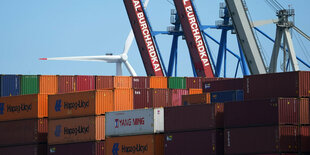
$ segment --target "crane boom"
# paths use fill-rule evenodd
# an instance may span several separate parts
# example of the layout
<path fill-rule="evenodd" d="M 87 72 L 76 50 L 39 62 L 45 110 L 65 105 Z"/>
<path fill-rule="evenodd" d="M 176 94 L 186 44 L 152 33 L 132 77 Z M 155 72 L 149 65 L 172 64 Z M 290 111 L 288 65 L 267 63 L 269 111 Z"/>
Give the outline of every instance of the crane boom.
<path fill-rule="evenodd" d="M 197 76 L 202 77 L 214 77 L 214 75 L 210 60 L 207 51 L 200 28 L 198 18 L 195 12 L 194 7 L 191 0 L 174 0 L 174 3 L 181 23 L 185 38 L 190 53 L 191 59 L 194 65 Z"/>
<path fill-rule="evenodd" d="M 151 32 L 150 26 L 143 7 L 142 6 L 141 0 L 123 0 L 130 22 L 133 31 L 135 36 L 136 40 L 144 65 L 147 75 L 148 76 L 164 76 L 163 69 L 161 65 L 160 60 L 158 56 L 156 44 Z"/>

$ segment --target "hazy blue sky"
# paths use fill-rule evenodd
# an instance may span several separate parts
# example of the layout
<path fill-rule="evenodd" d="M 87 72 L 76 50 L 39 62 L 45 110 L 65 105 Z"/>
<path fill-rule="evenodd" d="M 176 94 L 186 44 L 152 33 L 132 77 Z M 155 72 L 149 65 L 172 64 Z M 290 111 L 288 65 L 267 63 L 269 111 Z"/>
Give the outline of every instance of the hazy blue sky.
<path fill-rule="evenodd" d="M 128 33 L 131 29 L 124 5 L 122 0 L 11 0 L 0 0 L 0 74 L 51 74 L 70 75 L 74 74 L 81 75 L 115 75 L 115 64 L 109 64 L 101 62 L 83 62 L 61 61 L 39 61 L 38 58 L 45 57 L 81 56 L 102 55 L 109 53 L 118 54 L 122 52 Z M 153 30 L 166 30 L 166 26 L 171 26 L 170 21 L 170 10 L 174 8 L 172 0 L 150 0 L 147 12 Z M 295 10 L 295 25 L 309 35 L 310 33 L 309 8 L 310 4 L 310 0 L 278 0 L 286 9 L 290 4 Z M 219 19 L 219 3 L 224 1 L 210 0 L 194 0 L 202 25 L 214 25 L 215 21 Z M 270 8 L 264 0 L 246 0 L 252 18 L 253 20 L 276 19 L 275 11 Z M 179 57 L 178 69 L 179 76 L 192 76 L 188 50 L 185 41 L 180 39 L 179 42 Z M 145 71 L 137 47 L 135 40 L 129 50 L 129 61 L 136 71 L 138 75 L 145 75 Z M 160 51 L 164 58 L 164 62 L 167 67 L 169 56 L 171 46 L 172 36 L 161 35 L 156 37 Z M 297 51 L 297 55 L 309 63 L 310 56 L 309 52 L 310 42 L 295 34 L 294 40 L 301 38 L 302 42 L 301 44 L 308 48 L 307 50 L 300 48 L 299 43 L 294 41 Z M 270 54 L 272 50 L 272 44 L 267 40 L 261 37 L 261 46 L 263 47 L 268 63 L 270 60 Z M 228 47 L 238 53 L 237 49 L 235 35 L 229 34 Z M 228 69 L 230 77 L 235 70 L 236 60 L 229 55 Z M 275 25 L 261 26 L 260 28 L 274 38 Z M 207 30 L 207 32 L 220 41 L 220 30 Z M 218 46 L 209 40 L 213 55 L 217 53 Z M 124 66 L 123 67 L 124 75 L 129 75 Z M 306 70 L 301 64 L 301 69 Z"/>

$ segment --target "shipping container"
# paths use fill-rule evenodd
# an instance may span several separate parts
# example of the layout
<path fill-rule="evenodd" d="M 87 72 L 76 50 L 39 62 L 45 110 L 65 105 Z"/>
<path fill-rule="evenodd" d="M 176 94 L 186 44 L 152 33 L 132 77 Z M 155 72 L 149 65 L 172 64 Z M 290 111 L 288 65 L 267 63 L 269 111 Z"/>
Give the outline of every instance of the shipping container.
<path fill-rule="evenodd" d="M 1 75 L 0 80 L 1 81 L 0 84 L 1 90 L 0 88 L 1 97 L 10 96 L 15 96 L 20 95 L 20 76 L 18 75 Z"/>
<path fill-rule="evenodd" d="M 39 79 L 37 75 L 21 75 L 21 95 L 32 94 L 38 94 L 39 92 Z"/>
<path fill-rule="evenodd" d="M 170 90 L 171 102 L 172 106 L 181 106 L 182 104 L 182 96 L 184 95 L 188 95 L 188 89 L 172 89 Z"/>
<path fill-rule="evenodd" d="M 77 75 L 76 78 L 76 91 L 87 91 L 94 90 L 95 88 L 95 77 L 93 76 L 87 76 Z"/>
<path fill-rule="evenodd" d="M 186 105 L 199 104 L 210 104 L 211 102 L 210 97 L 210 93 L 204 93 L 202 94 L 198 94 L 186 95 L 182 95 L 182 105 Z"/>
<path fill-rule="evenodd" d="M 197 89 L 189 88 L 189 92 L 190 96 L 192 94 L 202 94 L 203 92 L 203 90 L 201 89 Z"/>
<path fill-rule="evenodd" d="M 45 117 L 44 119 L 32 119 L 22 120 L 12 121 L 0 122 L 0 146 L 24 145 L 31 144 L 47 143 L 48 125 L 48 121 Z"/>
<path fill-rule="evenodd" d="M 225 121 L 225 128 L 238 127 L 256 126 L 273 125 L 286 124 L 299 125 L 299 114 L 298 110 L 300 99 L 294 98 L 279 98 L 277 99 L 255 100 L 252 101 L 236 102 L 225 103 L 225 115 L 224 113 Z"/>
<path fill-rule="evenodd" d="M 153 76 L 148 77 L 150 78 L 150 88 L 152 88 L 163 89 L 168 88 L 168 84 L 167 84 L 168 82 L 167 77 L 161 77 Z"/>
<path fill-rule="evenodd" d="M 133 108 L 135 109 L 148 108 L 152 107 L 151 102 L 150 95 L 150 91 L 152 90 L 148 89 L 133 89 L 133 100 L 134 100 L 133 102 L 134 106 Z"/>
<path fill-rule="evenodd" d="M 186 88 L 189 89 L 202 89 L 202 78 L 200 77 L 185 77 L 186 81 Z"/>
<path fill-rule="evenodd" d="M 114 83 L 114 88 L 132 88 L 132 77 L 128 76 L 114 76 L 114 81 L 113 79 Z"/>
<path fill-rule="evenodd" d="M 18 96 L 2 97 L 0 99 L 0 122 L 3 121 L 15 120 L 24 119 L 41 118 L 48 117 L 48 95 L 42 94 L 32 94 L 30 95 L 22 95 Z"/>
<path fill-rule="evenodd" d="M 296 72 L 277 73 L 269 74 L 255 75 L 249 76 L 245 76 L 243 81 L 244 87 L 244 91 L 245 99 L 258 99 L 262 98 L 283 97 L 309 97 L 310 95 L 310 72 L 308 71 L 298 71 Z"/>
<path fill-rule="evenodd" d="M 114 104 L 113 99 L 114 95 L 113 94 L 113 90 L 98 90 L 94 91 L 87 91 L 71 93 L 51 95 L 50 94 L 48 99 L 49 113 L 49 118 L 52 119 L 62 118 L 75 117 L 95 115 L 100 115 L 105 114 L 105 112 L 115 111 L 114 110 Z"/>
<path fill-rule="evenodd" d="M 37 144 L 35 145 L 28 145 L 16 146 L 4 147 L 0 147 L 0 154 L 3 155 L 47 155 L 47 144 Z"/>
<path fill-rule="evenodd" d="M 58 76 L 58 93 L 66 93 L 75 92 L 76 90 L 76 80 L 75 76 L 69 76 L 71 75 L 64 76 L 66 75 L 60 75 L 62 76 Z"/>
<path fill-rule="evenodd" d="M 237 78 L 235 79 L 224 79 L 213 81 L 211 81 L 203 82 L 203 92 L 214 92 L 219 91 L 236 90 L 242 90 L 243 88 L 243 79 L 241 78 Z"/>
<path fill-rule="evenodd" d="M 186 79 L 183 77 L 169 77 L 168 80 L 168 88 L 173 89 L 186 89 Z"/>
<path fill-rule="evenodd" d="M 90 116 L 86 117 L 72 118 L 63 119 L 49 120 L 49 126 L 48 143 L 49 145 L 54 144 L 79 143 L 78 142 L 100 141 L 105 139 L 105 117 L 103 116 Z"/>
<path fill-rule="evenodd" d="M 106 149 L 105 155 L 132 155 L 136 154 L 138 155 L 142 154 L 149 155 L 163 155 L 164 153 L 164 135 L 160 134 L 156 134 L 154 135 L 139 135 L 135 136 L 115 137 L 111 137 L 106 139 L 105 146 L 105 151 Z"/>
<path fill-rule="evenodd" d="M 152 106 L 150 107 L 168 107 L 172 106 L 171 101 L 171 97 L 169 91 L 169 89 L 150 89 L 150 98 L 151 104 Z"/>
<path fill-rule="evenodd" d="M 199 105 L 184 106 L 172 107 L 168 107 L 164 109 L 164 124 L 165 132 L 180 132 L 187 131 L 206 130 L 219 128 L 223 128 L 223 122 L 224 124 L 223 116 L 224 108 L 224 104 L 197 104 Z"/>
<path fill-rule="evenodd" d="M 224 140 L 225 154 L 245 154 L 276 153 L 280 153 L 284 152 L 288 153 L 292 152 L 293 153 L 298 152 L 298 135 L 299 131 L 298 126 L 264 126 L 260 127 L 237 128 L 225 129 L 224 134 Z"/>
<path fill-rule="evenodd" d="M 133 89 L 129 88 L 116 88 L 118 89 L 114 89 L 114 111 L 131 110 L 133 109 Z"/>
<path fill-rule="evenodd" d="M 49 145 L 48 148 L 48 154 L 51 155 L 104 155 L 105 150 L 104 145 L 105 142 L 103 141 L 95 141 L 93 142 L 87 142 L 79 143 L 67 144 Z"/>
<path fill-rule="evenodd" d="M 301 125 L 305 125 L 310 124 L 310 99 L 308 98 L 301 98 L 299 101 L 299 113 L 300 123 Z"/>
<path fill-rule="evenodd" d="M 114 82 L 113 78 L 114 80 L 113 76 L 96 76 L 96 89 L 113 89 L 114 87 Z"/>
<path fill-rule="evenodd" d="M 222 128 L 217 130 L 212 130 L 196 131 L 188 132 L 170 133 L 166 133 L 164 139 L 165 140 L 164 144 L 165 148 L 164 150 L 166 155 L 199 155 L 224 155 L 224 139 L 223 132 Z"/>
<path fill-rule="evenodd" d="M 105 133 L 106 137 L 121 136 L 138 135 L 145 134 L 149 134 L 160 133 L 164 132 L 164 109 L 162 108 L 154 108 L 150 109 L 140 109 L 127 111 L 111 112 L 106 113 L 106 121 L 105 126 L 106 128 Z"/>
<path fill-rule="evenodd" d="M 58 92 L 58 79 L 56 75 L 40 75 L 39 78 L 39 93 L 42 94 L 57 94 Z"/>
<path fill-rule="evenodd" d="M 305 152 L 303 153 L 307 152 L 310 153 L 310 126 L 301 126 L 300 129 L 300 152 Z"/>
<path fill-rule="evenodd" d="M 149 77 L 139 76 L 134 76 L 136 77 L 132 77 L 132 88 L 137 89 L 145 89 L 150 88 L 150 81 Z"/>
<path fill-rule="evenodd" d="M 221 103 L 230 102 L 239 101 L 243 101 L 244 97 L 243 96 L 243 90 L 232 90 L 230 91 L 226 91 L 212 92 L 210 93 L 211 97 L 211 103 Z"/>

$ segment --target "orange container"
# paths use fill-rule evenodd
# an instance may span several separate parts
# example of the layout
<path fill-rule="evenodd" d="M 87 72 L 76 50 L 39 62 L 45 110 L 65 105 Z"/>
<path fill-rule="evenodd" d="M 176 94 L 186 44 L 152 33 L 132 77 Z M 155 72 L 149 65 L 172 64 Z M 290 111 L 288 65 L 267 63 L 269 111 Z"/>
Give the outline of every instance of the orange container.
<path fill-rule="evenodd" d="M 40 75 L 39 78 L 39 90 L 40 94 L 54 94 L 58 93 L 58 79 L 56 75 Z"/>
<path fill-rule="evenodd" d="M 203 90 L 201 89 L 197 89 L 189 88 L 189 95 L 194 94 L 202 94 L 203 92 Z"/>
<path fill-rule="evenodd" d="M 105 149 L 106 150 L 105 155 L 115 155 L 113 154 L 124 155 L 132 154 L 139 155 L 163 155 L 164 153 L 164 136 L 161 134 L 157 134 L 155 135 L 144 135 L 132 136 L 118 137 L 106 138 Z"/>
<path fill-rule="evenodd" d="M 113 79 L 114 83 L 114 88 L 132 88 L 132 77 L 128 76 L 114 76 L 114 81 Z"/>
<path fill-rule="evenodd" d="M 153 76 L 149 77 L 150 79 L 150 88 L 168 88 L 167 81 L 167 77 L 158 77 Z"/>
<path fill-rule="evenodd" d="M 48 103 L 47 105 L 48 99 L 48 95 L 38 94 L 32 94 L 30 95 L 22 95 L 18 96 L 2 97 L 0 99 L 0 121 L 18 120 L 22 119 L 43 118 L 48 116 Z"/>
<path fill-rule="evenodd" d="M 186 95 L 182 95 L 182 105 L 200 104 L 209 104 L 211 103 L 210 94 L 211 93 L 206 93 L 202 94 L 198 94 Z"/>
<path fill-rule="evenodd" d="M 61 118 L 76 117 L 83 116 L 98 115 L 105 114 L 105 112 L 109 112 L 114 110 L 113 95 L 113 90 L 97 90 L 95 91 L 87 91 L 71 93 L 51 95 L 49 95 L 48 104 L 49 114 L 49 118 L 52 119 Z"/>
<path fill-rule="evenodd" d="M 114 89 L 114 110 L 117 111 L 129 110 L 133 110 L 133 89 L 125 88 L 117 88 L 119 89 Z"/>
<path fill-rule="evenodd" d="M 49 120 L 48 144 L 56 144 L 75 143 L 80 142 L 97 141 L 104 140 L 105 138 L 105 117 L 103 116 L 89 116 L 87 117 L 72 118 L 64 119 Z"/>

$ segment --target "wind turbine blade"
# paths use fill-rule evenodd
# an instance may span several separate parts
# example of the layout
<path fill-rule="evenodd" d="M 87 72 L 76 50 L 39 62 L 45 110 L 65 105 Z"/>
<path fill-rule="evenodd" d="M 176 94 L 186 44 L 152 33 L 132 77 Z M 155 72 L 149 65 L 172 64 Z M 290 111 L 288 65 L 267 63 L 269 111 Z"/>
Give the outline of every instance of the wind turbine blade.
<path fill-rule="evenodd" d="M 61 57 L 45 58 L 41 58 L 38 60 L 62 60 L 79 61 L 96 61 L 113 62 L 119 62 L 121 60 L 121 56 L 119 55 L 111 55 L 113 56 L 107 55 L 103 55 L 99 56 L 84 56 L 68 57 Z"/>
<path fill-rule="evenodd" d="M 137 76 L 136 72 L 135 71 L 131 65 L 130 65 L 128 61 L 126 61 L 124 62 L 127 69 L 131 75 L 132 76 Z"/>
<path fill-rule="evenodd" d="M 143 5 L 146 10 L 146 8 L 149 2 L 149 0 L 145 0 L 144 5 Z"/>

